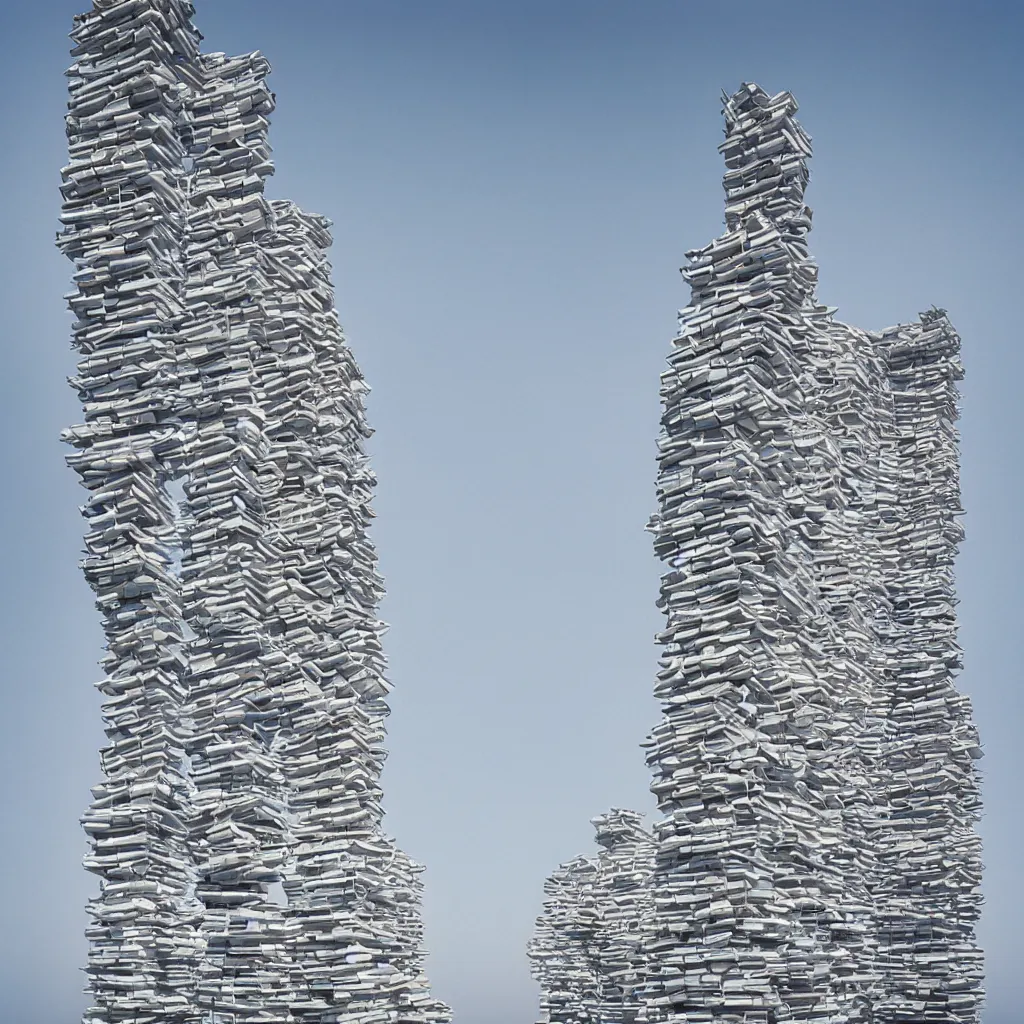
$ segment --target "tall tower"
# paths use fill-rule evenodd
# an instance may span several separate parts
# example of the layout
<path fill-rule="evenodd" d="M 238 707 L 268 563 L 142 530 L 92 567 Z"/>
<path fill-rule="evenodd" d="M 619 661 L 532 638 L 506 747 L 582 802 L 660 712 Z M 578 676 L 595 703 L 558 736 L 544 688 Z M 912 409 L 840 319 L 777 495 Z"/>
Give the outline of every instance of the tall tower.
<path fill-rule="evenodd" d="M 841 324 L 815 299 L 816 269 L 806 250 L 811 211 L 803 204 L 811 142 L 796 120 L 793 97 L 746 85 L 725 101 L 726 233 L 688 256 L 692 296 L 663 376 L 657 512 L 651 524 L 658 556 L 665 562 L 660 604 L 667 616 L 658 686 L 663 715 L 647 745 L 659 807 L 644 1012 L 648 1021 L 708 1022 L 978 1020 L 982 974 L 974 934 L 979 898 L 977 741 L 968 702 L 952 685 L 957 668 L 952 562 L 960 534 L 956 420 L 959 340 L 942 311 L 926 312 L 917 324 L 874 335 Z"/>
<path fill-rule="evenodd" d="M 187 0 L 95 0 L 92 11 L 76 19 L 68 120 L 70 163 L 64 170 L 61 248 L 75 262 L 74 331 L 84 422 L 65 433 L 77 452 L 68 459 L 88 490 L 85 570 L 106 628 L 103 777 L 84 822 L 92 845 L 85 864 L 100 877 L 100 894 L 91 904 L 88 1023 L 141 1022 L 446 1021 L 449 1010 L 431 997 L 423 971 L 419 869 L 382 831 L 381 789 L 388 690 L 377 607 L 384 592 L 368 530 L 375 479 L 366 459 L 365 383 L 340 330 L 331 287 L 329 221 L 263 195 L 270 174 L 268 62 L 260 55 L 203 54 Z"/>
<path fill-rule="evenodd" d="M 545 1023 L 635 1019 L 642 1024 L 779 1024 L 786 1020 L 830 1024 L 979 1024 L 983 960 L 974 938 L 980 903 L 978 740 L 968 699 L 959 693 L 953 561 L 961 538 L 957 420 L 960 341 L 943 310 L 931 310 L 912 323 L 874 334 L 843 324 L 815 298 L 817 271 L 807 249 L 811 212 L 804 204 L 811 141 L 795 118 L 796 100 L 747 84 L 725 100 L 725 234 L 687 256 L 691 294 L 662 379 L 657 513 L 649 524 L 664 568 L 659 604 L 666 616 L 656 694 L 663 714 L 645 744 L 658 811 L 633 922 L 638 941 L 619 947 L 617 976 L 630 979 L 619 1007 L 603 1006 L 600 994 L 609 974 L 600 953 L 615 912 L 600 898 L 602 874 L 595 859 L 577 858 L 554 873 L 532 953 Z"/>

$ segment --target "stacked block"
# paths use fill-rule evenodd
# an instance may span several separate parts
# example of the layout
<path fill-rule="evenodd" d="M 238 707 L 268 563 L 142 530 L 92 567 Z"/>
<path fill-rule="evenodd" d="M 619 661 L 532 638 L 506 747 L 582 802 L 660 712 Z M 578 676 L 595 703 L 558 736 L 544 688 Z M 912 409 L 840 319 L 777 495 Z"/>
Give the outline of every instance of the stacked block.
<path fill-rule="evenodd" d="M 545 904 L 528 949 L 532 973 L 541 986 L 541 1021 L 545 1024 L 632 1024 L 641 1009 L 638 996 L 644 977 L 644 938 L 652 919 L 651 886 L 654 846 L 638 812 L 616 808 L 593 819 L 599 851 L 595 856 L 575 858 L 559 867 L 545 883 Z"/>
<path fill-rule="evenodd" d="M 203 54 L 186 0 L 99 0 L 76 22 L 68 120 L 70 163 L 64 172 L 61 248 L 76 264 L 72 309 L 84 423 L 65 432 L 76 453 L 68 459 L 88 490 L 85 569 L 106 629 L 103 777 L 84 821 L 92 845 L 85 864 L 101 878 L 100 896 L 91 902 L 88 1024 L 341 1021 L 441 1023 L 448 1009 L 432 997 L 423 972 L 420 869 L 381 830 L 387 682 L 377 607 L 384 593 L 368 531 L 375 480 L 366 456 L 365 383 L 340 330 L 331 283 L 329 222 L 264 194 L 270 173 L 268 61 L 260 54 Z"/>
<path fill-rule="evenodd" d="M 932 309 L 913 323 L 874 334 L 844 324 L 816 299 L 817 271 L 806 247 L 812 212 L 803 203 L 811 141 L 797 121 L 794 97 L 747 84 L 725 100 L 726 233 L 689 256 L 683 275 L 693 290 L 663 376 L 657 512 L 649 525 L 664 569 L 659 604 L 666 616 L 656 694 L 663 714 L 644 745 L 657 803 L 647 913 L 640 930 L 636 1021 L 702 1024 L 773 1024 L 784 1021 L 979 1024 L 983 960 L 974 935 L 980 904 L 978 739 L 968 699 L 959 692 L 953 564 L 960 539 L 957 420 L 960 341 L 943 310 Z M 569 985 L 587 962 L 598 989 L 612 976 L 593 953 L 601 941 L 578 924 L 594 888 L 577 868 L 564 868 L 548 883 L 549 908 L 533 950 L 545 1021 L 594 1019 L 595 998 Z"/>

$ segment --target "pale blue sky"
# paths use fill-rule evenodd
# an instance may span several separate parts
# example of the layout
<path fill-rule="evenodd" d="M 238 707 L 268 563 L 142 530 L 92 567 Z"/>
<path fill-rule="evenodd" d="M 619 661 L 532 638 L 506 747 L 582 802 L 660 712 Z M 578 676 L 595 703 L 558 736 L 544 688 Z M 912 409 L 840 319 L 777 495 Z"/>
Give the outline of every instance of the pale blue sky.
<path fill-rule="evenodd" d="M 341 319 L 370 383 L 379 518 L 374 532 L 390 593 L 384 608 L 395 691 L 385 797 L 390 831 L 427 869 L 426 926 L 435 991 L 455 1006 L 458 1024 L 529 1024 L 537 1011 L 524 950 L 550 869 L 591 845 L 588 818 L 614 804 L 652 808 L 639 741 L 658 718 L 653 689 L 658 569 L 644 525 L 653 508 L 658 379 L 686 290 L 677 272 L 686 251 L 716 236 L 722 224 L 719 93 L 746 80 L 795 92 L 816 150 L 808 199 L 816 214 L 811 248 L 822 266 L 820 296 L 855 325 L 879 329 L 935 304 L 947 308 L 964 341 L 963 479 L 968 537 L 960 563 L 965 675 L 985 745 L 988 1024 L 1019 1021 L 1022 896 L 1020 770 L 1024 701 L 1017 665 L 1022 625 L 1019 422 L 1024 365 L 1016 312 L 1020 287 L 1022 131 L 1019 76 L 1024 20 L 1016 4 L 909 2 L 706 4 L 590 0 L 404 3 L 387 0 L 199 0 L 198 22 L 209 50 L 263 49 L 274 65 L 274 197 L 288 197 L 335 220 L 335 279 Z M 54 249 L 69 27 L 81 0 L 4 1 L 0 13 L 4 257 L 5 371 L 0 378 L 3 677 L 6 735 L 0 758 L 0 880 L 5 916 L 0 935 L 0 1024 L 56 1024 L 79 1016 L 85 896 L 79 816 L 98 777 L 99 713 L 93 682 L 102 639 L 78 562 L 81 495 L 56 437 L 77 415 L 64 303 L 71 268 Z"/>

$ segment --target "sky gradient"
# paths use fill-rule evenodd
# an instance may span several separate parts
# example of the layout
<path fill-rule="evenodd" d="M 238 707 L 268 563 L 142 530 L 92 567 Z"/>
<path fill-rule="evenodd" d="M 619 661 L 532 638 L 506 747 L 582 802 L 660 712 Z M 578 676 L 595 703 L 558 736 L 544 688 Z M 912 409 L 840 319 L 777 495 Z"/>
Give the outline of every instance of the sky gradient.
<path fill-rule="evenodd" d="M 870 330 L 909 320 L 933 304 L 947 309 L 964 342 L 962 478 L 968 537 L 959 564 L 965 690 L 972 696 L 984 745 L 986 908 L 980 935 L 988 959 L 988 1024 L 1019 1022 L 1024 820 L 1020 795 L 1024 700 L 1019 671 L 1024 559 L 1019 436 L 1024 360 L 1017 315 L 1024 216 L 1019 198 L 1024 144 L 1018 89 L 1024 18 L 1016 4 L 920 2 L 706 4 L 591 0 L 401 3 L 390 0 L 199 0 L 197 18 L 208 51 L 265 52 L 279 104 L 270 129 L 277 171 L 267 191 L 333 219 L 336 300 L 349 341 L 370 383 L 371 452 L 379 479 L 374 535 L 388 587 L 386 642 L 395 686 L 385 787 L 388 831 L 426 868 L 426 932 L 431 982 L 462 1024 L 530 1024 L 537 1001 L 524 951 L 550 870 L 591 845 L 589 818 L 615 804 L 653 810 L 640 743 L 659 715 L 653 697 L 659 568 L 644 526 L 653 509 L 659 377 L 687 291 L 678 273 L 686 252 L 722 231 L 720 92 L 749 81 L 794 92 L 815 147 L 807 199 L 815 214 L 810 248 L 821 267 L 819 295 L 845 321 Z M 100 623 L 79 568 L 82 492 L 64 463 L 58 432 L 82 415 L 66 379 L 75 369 L 64 302 L 72 267 L 55 249 L 70 22 L 85 0 L 0 5 L 3 226 L 5 362 L 0 378 L 3 692 L 7 736 L 0 752 L 0 906 L 0 1024 L 72 1023 L 82 1011 L 83 905 L 94 884 L 79 864 L 86 845 L 77 821 L 98 778 Z"/>

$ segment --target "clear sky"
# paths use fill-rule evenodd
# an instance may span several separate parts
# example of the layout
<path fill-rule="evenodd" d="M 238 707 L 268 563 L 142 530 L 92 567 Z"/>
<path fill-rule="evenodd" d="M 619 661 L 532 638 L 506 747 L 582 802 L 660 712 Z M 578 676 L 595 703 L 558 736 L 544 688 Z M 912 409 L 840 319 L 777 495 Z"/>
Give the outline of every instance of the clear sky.
<path fill-rule="evenodd" d="M 816 213 L 811 247 L 822 268 L 820 294 L 848 322 L 875 329 L 945 306 L 964 340 L 963 480 L 968 536 L 959 568 L 965 673 L 985 745 L 986 945 L 990 995 L 985 1024 L 1019 1022 L 1024 895 L 1020 752 L 1024 737 L 1020 416 L 1024 366 L 1019 317 L 1024 149 L 1019 97 L 1024 8 L 1008 2 L 709 3 L 581 0 L 395 2 L 391 0 L 200 0 L 197 19 L 209 50 L 262 50 L 273 63 L 275 174 L 268 191 L 335 220 L 334 276 L 342 322 L 371 384 L 372 452 L 380 480 L 375 537 L 390 592 L 384 609 L 395 691 L 385 792 L 389 831 L 427 868 L 426 924 L 432 982 L 463 1024 L 529 1024 L 537 1010 L 524 950 L 550 869 L 591 845 L 589 818 L 614 804 L 651 810 L 640 743 L 658 716 L 653 695 L 658 568 L 644 525 L 653 508 L 659 374 L 687 291 L 677 273 L 685 254 L 722 230 L 720 93 L 748 80 L 796 95 L 815 147 L 808 201 Z M 51 245 L 57 224 L 69 27 L 84 0 L 5 0 L 0 6 L 4 355 L 0 386 L 4 742 L 0 750 L 0 1024 L 55 1024 L 77 1019 L 85 955 L 83 903 L 91 890 L 78 818 L 98 777 L 99 701 L 92 684 L 103 639 L 79 568 L 81 491 L 64 463 L 58 430 L 78 419 L 64 301 L 72 268 Z"/>

